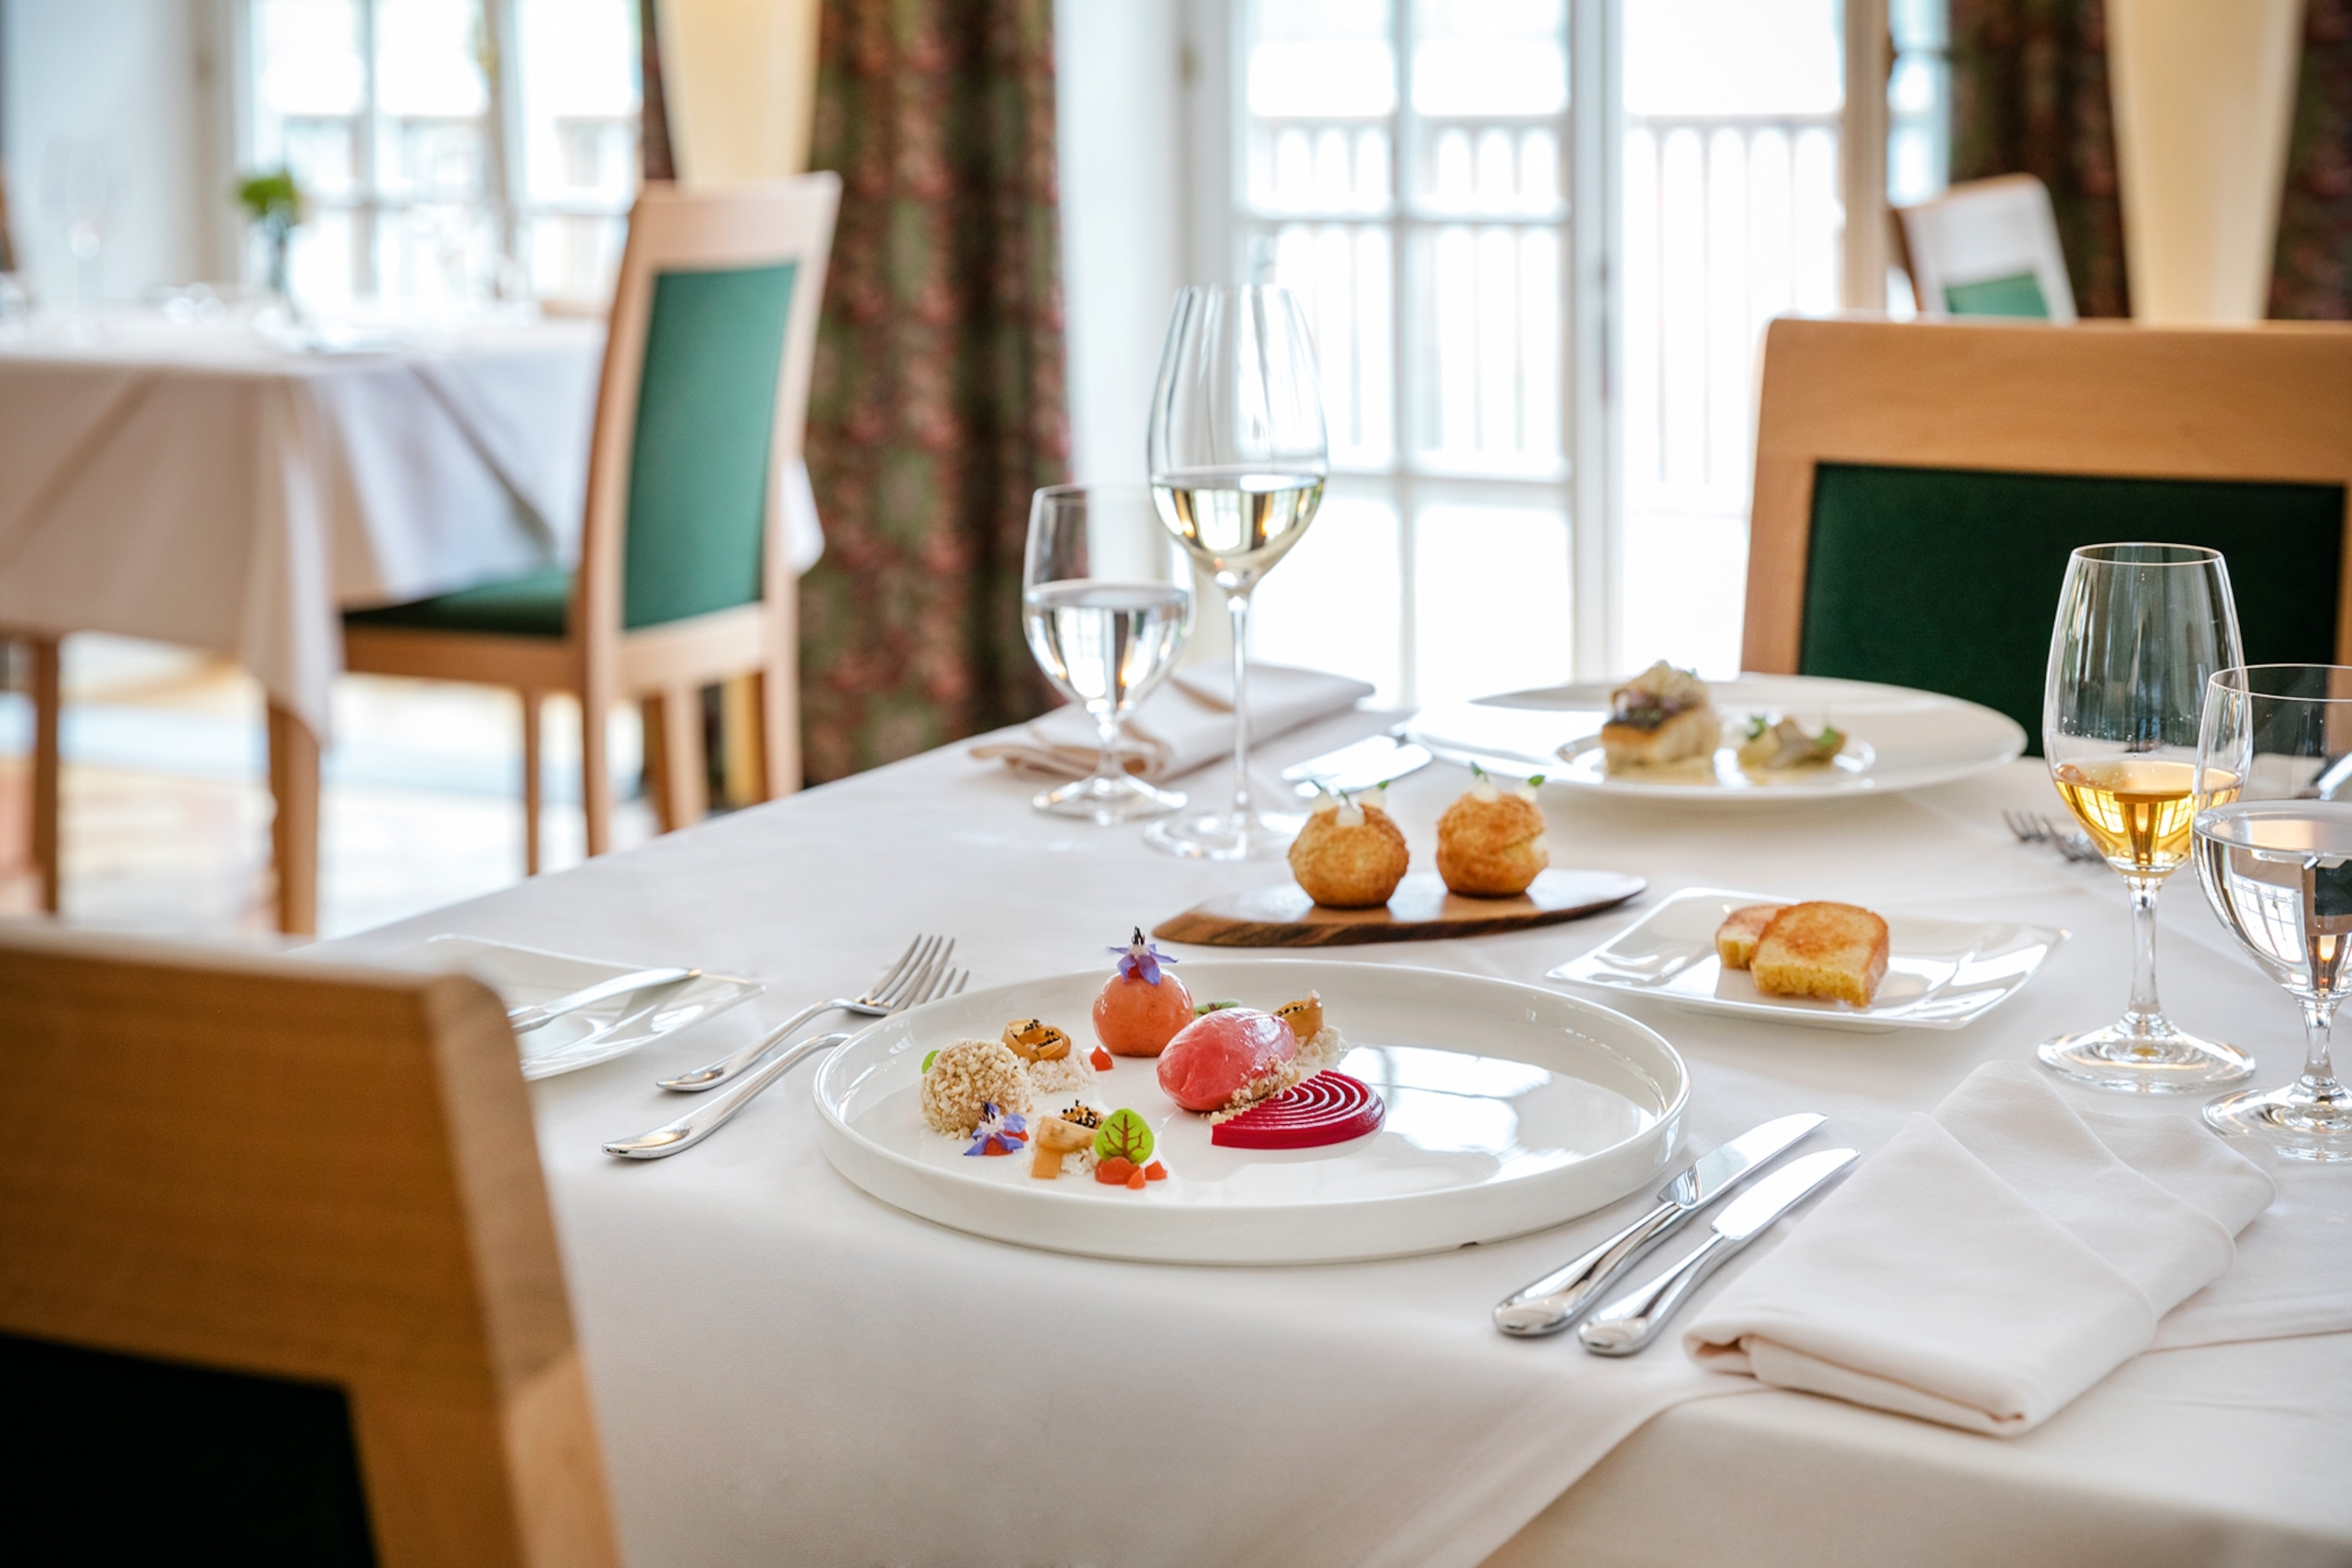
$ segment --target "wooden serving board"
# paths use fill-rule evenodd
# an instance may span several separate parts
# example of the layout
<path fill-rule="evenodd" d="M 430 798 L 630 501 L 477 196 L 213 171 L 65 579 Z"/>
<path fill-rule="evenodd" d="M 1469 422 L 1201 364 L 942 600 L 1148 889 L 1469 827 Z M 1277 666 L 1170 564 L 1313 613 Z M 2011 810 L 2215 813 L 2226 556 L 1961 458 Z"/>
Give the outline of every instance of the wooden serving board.
<path fill-rule="evenodd" d="M 1341 910 L 1317 906 L 1295 882 L 1213 898 L 1156 926 L 1152 935 L 1159 941 L 1210 946 L 1310 947 L 1467 937 L 1563 922 L 1614 907 L 1643 891 L 1646 879 L 1628 873 L 1547 868 L 1523 895 L 1508 898 L 1473 898 L 1452 894 L 1435 872 L 1409 873 L 1385 907 Z"/>

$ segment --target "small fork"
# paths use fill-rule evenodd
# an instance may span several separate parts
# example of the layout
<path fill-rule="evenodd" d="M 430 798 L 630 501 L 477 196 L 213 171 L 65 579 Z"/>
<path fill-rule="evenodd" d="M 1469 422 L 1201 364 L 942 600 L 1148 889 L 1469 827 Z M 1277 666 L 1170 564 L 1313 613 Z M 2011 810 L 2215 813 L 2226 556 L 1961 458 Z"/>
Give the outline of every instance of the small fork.
<path fill-rule="evenodd" d="M 675 1078 L 659 1080 L 661 1089 L 681 1092 L 700 1092 L 718 1087 L 749 1069 L 792 1032 L 823 1011 L 842 1010 L 871 1016 L 885 1016 L 907 1005 L 908 993 L 931 971 L 944 965 L 956 945 L 953 938 L 918 935 L 900 957 L 863 994 L 855 997 L 836 997 L 812 1005 L 750 1045 L 726 1058 Z"/>
<path fill-rule="evenodd" d="M 2079 830 L 2069 831 L 2060 827 L 2045 816 L 2027 812 L 2004 810 L 2001 816 L 2019 842 L 2036 845 L 2046 844 L 2054 848 L 2069 862 L 2083 864 L 2103 862 L 2105 858 L 2084 833 Z"/>
<path fill-rule="evenodd" d="M 670 1122 L 633 1138 L 604 1143 L 607 1154 L 641 1160 L 661 1158 L 690 1147 L 709 1136 L 797 1063 L 818 1051 L 836 1047 L 852 1037 L 846 1032 L 814 1037 L 787 1049 L 726 1094 Z M 969 972 L 950 970 L 935 960 L 903 994 L 902 1007 L 958 994 L 969 981 Z"/>

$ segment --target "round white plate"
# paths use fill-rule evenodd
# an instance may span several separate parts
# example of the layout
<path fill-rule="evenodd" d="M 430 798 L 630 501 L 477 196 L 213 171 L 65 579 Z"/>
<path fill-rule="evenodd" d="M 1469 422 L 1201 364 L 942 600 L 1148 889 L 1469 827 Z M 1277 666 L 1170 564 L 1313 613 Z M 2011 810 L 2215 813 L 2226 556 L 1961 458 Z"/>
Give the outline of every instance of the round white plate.
<path fill-rule="evenodd" d="M 1538 773 L 1569 786 L 1633 797 L 1763 802 L 1911 790 L 1958 780 L 2021 756 L 2027 738 L 2016 721 L 1992 710 L 1949 696 L 1892 686 L 1815 677 L 1748 675 L 1709 683 L 1727 736 L 1713 759 L 1635 774 L 1605 773 L 1598 740 L 1612 683 L 1588 683 L 1507 694 L 1424 709 L 1408 726 L 1409 736 L 1443 759 L 1522 776 Z M 1785 713 L 1811 730 L 1832 723 L 1849 736 L 1848 752 L 1828 766 L 1752 772 L 1738 767 L 1735 748 L 1748 717 Z"/>
<path fill-rule="evenodd" d="M 1180 971 L 1192 994 L 1270 1008 L 1315 990 L 1350 1048 L 1339 1066 L 1381 1094 L 1387 1120 L 1376 1134 L 1322 1149 L 1269 1152 L 1214 1147 L 1205 1118 L 1180 1110 L 1158 1086 L 1155 1060 L 1120 1058 L 1083 1095 L 1102 1110 L 1131 1107 L 1150 1121 L 1169 1178 L 1136 1192 L 1071 1173 L 1051 1183 L 1031 1177 L 1029 1156 L 966 1157 L 963 1142 L 931 1131 L 916 1104 L 920 1064 L 926 1053 L 964 1037 L 996 1037 L 1008 1019 L 1042 1016 L 1092 1048 L 1089 1009 L 1108 968 L 992 988 L 910 1010 L 877 1023 L 828 1056 L 814 1082 L 826 1153 L 845 1177 L 887 1203 L 950 1226 L 1022 1245 L 1117 1258 L 1189 1263 L 1276 1264 L 1375 1258 L 1438 1250 L 1544 1228 L 1603 1206 L 1658 1177 L 1671 1152 L 1689 1084 L 1683 1061 L 1658 1033 L 1616 1012 L 1548 990 L 1503 980 L 1387 964 L 1264 960 L 1185 962 Z"/>

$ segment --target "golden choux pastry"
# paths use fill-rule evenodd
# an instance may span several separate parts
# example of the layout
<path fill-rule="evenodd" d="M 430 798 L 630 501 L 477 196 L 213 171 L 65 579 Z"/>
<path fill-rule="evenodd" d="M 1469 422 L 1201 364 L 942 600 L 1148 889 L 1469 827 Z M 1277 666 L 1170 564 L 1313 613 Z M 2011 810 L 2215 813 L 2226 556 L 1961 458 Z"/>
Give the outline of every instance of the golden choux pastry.
<path fill-rule="evenodd" d="M 1405 874 L 1411 858 L 1403 835 L 1381 807 L 1328 797 L 1313 811 L 1287 855 L 1296 880 L 1318 905 L 1340 909 L 1369 908 L 1385 904 Z"/>
<path fill-rule="evenodd" d="M 1437 867 L 1448 889 L 1457 894 L 1480 897 L 1502 897 L 1520 895 L 1549 863 L 1544 818 L 1537 803 L 1534 783 L 1500 786 L 1481 775 L 1479 782 L 1447 808 L 1437 824 Z"/>

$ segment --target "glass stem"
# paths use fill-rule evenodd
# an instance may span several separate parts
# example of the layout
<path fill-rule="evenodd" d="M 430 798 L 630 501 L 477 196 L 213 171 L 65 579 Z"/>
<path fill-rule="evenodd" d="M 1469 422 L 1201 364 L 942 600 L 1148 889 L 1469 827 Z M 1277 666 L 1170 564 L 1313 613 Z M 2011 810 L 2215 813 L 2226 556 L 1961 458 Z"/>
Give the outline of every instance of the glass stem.
<path fill-rule="evenodd" d="M 1120 718 L 1116 703 L 1108 703 L 1096 713 L 1100 749 L 1097 775 L 1101 779 L 1116 782 L 1125 777 L 1125 767 L 1119 752 Z"/>
<path fill-rule="evenodd" d="M 1247 701 L 1247 634 L 1251 594 L 1246 587 L 1231 592 L 1228 601 L 1232 634 L 1234 790 L 1234 815 L 1237 820 L 1247 818 L 1252 809 L 1249 765 L 1250 727 Z"/>
<path fill-rule="evenodd" d="M 2324 1104 L 2335 1104 L 2349 1099 L 2346 1087 L 2334 1079 L 2330 1056 L 2332 1019 L 2338 1000 L 2333 996 L 2301 999 L 2306 1041 L 2306 1061 L 2301 1080 L 2296 1087 L 2299 1098 L 2306 1097 Z"/>
<path fill-rule="evenodd" d="M 2144 1031 L 2152 1026 L 2160 1026 L 2163 1020 L 2155 972 L 2155 930 L 2157 901 L 2162 884 L 2160 878 L 2126 875 L 2133 910 L 2134 965 L 2131 993 L 2125 1021 L 2136 1031 Z"/>

